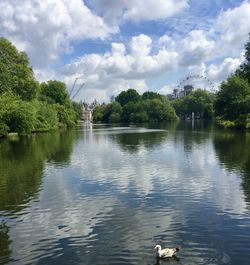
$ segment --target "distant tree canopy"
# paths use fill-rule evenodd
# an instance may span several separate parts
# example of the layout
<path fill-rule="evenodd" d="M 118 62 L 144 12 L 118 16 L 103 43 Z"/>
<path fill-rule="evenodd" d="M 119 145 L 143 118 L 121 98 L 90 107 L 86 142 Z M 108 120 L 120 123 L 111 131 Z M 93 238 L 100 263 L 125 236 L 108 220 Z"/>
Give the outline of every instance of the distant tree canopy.
<path fill-rule="evenodd" d="M 164 100 L 165 98 L 165 96 L 159 94 L 151 91 L 148 91 L 143 93 L 141 98 L 143 99 L 141 100 L 154 99 L 159 99 Z"/>
<path fill-rule="evenodd" d="M 192 112 L 202 118 L 208 119 L 212 119 L 213 115 L 214 115 L 213 106 L 215 98 L 214 94 L 202 89 L 197 89 L 189 94 L 189 95 L 183 98 L 171 101 L 171 103 L 175 110 L 178 116 L 183 117 L 191 116 Z"/>
<path fill-rule="evenodd" d="M 50 104 L 56 104 L 55 107 L 56 110 L 58 115 L 59 124 L 61 125 L 65 124 L 68 127 L 73 127 L 76 122 L 77 113 L 74 110 L 73 106 L 66 88 L 66 85 L 62 82 L 55 80 L 49 80 L 48 82 L 44 83 L 41 84 L 40 93 L 40 99 Z"/>
<path fill-rule="evenodd" d="M 174 110 L 167 99 L 167 98 L 156 93 L 152 92 L 145 92 L 141 97 L 135 89 L 131 89 L 122 92 L 116 97 L 116 101 L 106 105 L 99 106 L 94 109 L 93 115 L 94 121 L 107 122 L 139 122 L 158 121 L 177 120 L 178 118 Z"/>
<path fill-rule="evenodd" d="M 115 101 L 117 101 L 122 106 L 123 106 L 127 103 L 132 101 L 135 102 L 139 101 L 141 97 L 140 96 L 136 90 L 131 88 L 126 91 L 122 91 L 115 99 Z"/>
<path fill-rule="evenodd" d="M 81 120 L 83 115 L 83 104 L 80 102 L 81 103 L 73 101 L 72 104 L 77 117 L 77 120 Z"/>
<path fill-rule="evenodd" d="M 47 82 L 45 82 L 40 85 L 41 89 L 41 98 L 47 99 L 46 100 L 51 103 L 57 103 L 61 105 L 66 105 L 70 103 L 70 100 L 69 95 L 66 88 L 66 85 L 62 82 L 55 80 L 50 80 Z"/>
<path fill-rule="evenodd" d="M 25 52 L 20 52 L 6 39 L 0 37 L 0 93 L 5 93 L 3 92 L 11 91 L 17 95 L 21 97 L 21 99 L 26 100 L 31 100 L 36 97 L 39 85 L 37 81 L 35 80 L 31 66 L 29 64 L 29 60 Z"/>

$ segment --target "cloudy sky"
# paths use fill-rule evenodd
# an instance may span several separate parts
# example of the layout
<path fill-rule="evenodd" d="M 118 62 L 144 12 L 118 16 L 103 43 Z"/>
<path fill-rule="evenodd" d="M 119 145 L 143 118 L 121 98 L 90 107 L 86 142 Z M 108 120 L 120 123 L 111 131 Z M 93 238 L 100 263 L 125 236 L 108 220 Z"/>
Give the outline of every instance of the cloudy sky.
<path fill-rule="evenodd" d="M 248 34 L 250 30 L 250 0 L 244 0 L 128 0 L 22 0 L 0 0 L 0 35 L 11 40 L 16 47 L 27 52 L 37 78 L 41 81 L 52 79 L 64 81 L 70 91 L 74 82 L 78 78 L 72 96 L 83 83 L 84 85 L 75 99 L 91 102 L 95 98 L 99 101 L 108 101 L 112 95 L 116 95 L 121 91 L 131 87 L 136 88 L 139 93 L 149 90 L 167 94 L 187 76 L 200 74 L 205 76 L 213 82 L 216 86 L 236 69 L 244 59 L 244 45 L 248 39 Z"/>

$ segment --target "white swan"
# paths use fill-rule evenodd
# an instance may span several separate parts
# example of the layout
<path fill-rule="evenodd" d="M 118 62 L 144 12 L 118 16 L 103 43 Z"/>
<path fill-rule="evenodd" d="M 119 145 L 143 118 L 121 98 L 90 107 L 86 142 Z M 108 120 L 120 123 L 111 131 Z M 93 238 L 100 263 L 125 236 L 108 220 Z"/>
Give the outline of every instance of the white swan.
<path fill-rule="evenodd" d="M 179 248 L 169 248 L 161 249 L 163 248 L 159 245 L 157 245 L 153 248 L 156 249 L 156 257 L 159 258 L 166 258 L 173 257 L 179 250 Z"/>

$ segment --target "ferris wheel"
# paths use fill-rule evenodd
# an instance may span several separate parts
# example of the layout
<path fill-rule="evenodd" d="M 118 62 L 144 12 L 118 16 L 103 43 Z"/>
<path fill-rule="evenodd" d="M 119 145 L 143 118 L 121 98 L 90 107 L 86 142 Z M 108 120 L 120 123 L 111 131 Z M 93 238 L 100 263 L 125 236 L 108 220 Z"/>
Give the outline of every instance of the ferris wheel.
<path fill-rule="evenodd" d="M 200 88 L 214 93 L 215 91 L 215 84 L 207 77 L 203 75 L 188 75 L 182 80 L 178 83 L 177 87 L 177 91 L 181 91 L 187 86 L 192 86 L 194 90 Z"/>

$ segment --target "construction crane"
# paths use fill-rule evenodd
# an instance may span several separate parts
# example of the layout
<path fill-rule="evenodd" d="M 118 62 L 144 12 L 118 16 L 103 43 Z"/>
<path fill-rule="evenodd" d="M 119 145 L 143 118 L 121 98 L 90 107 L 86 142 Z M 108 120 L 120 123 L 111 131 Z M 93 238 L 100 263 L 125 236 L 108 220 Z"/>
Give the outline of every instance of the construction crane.
<path fill-rule="evenodd" d="M 69 95 L 72 101 L 74 98 L 75 98 L 85 84 L 86 83 L 82 83 L 74 94 L 73 95 L 74 89 L 75 88 L 78 78 L 79 80 L 81 76 L 77 77 L 76 77 L 70 91 Z"/>

